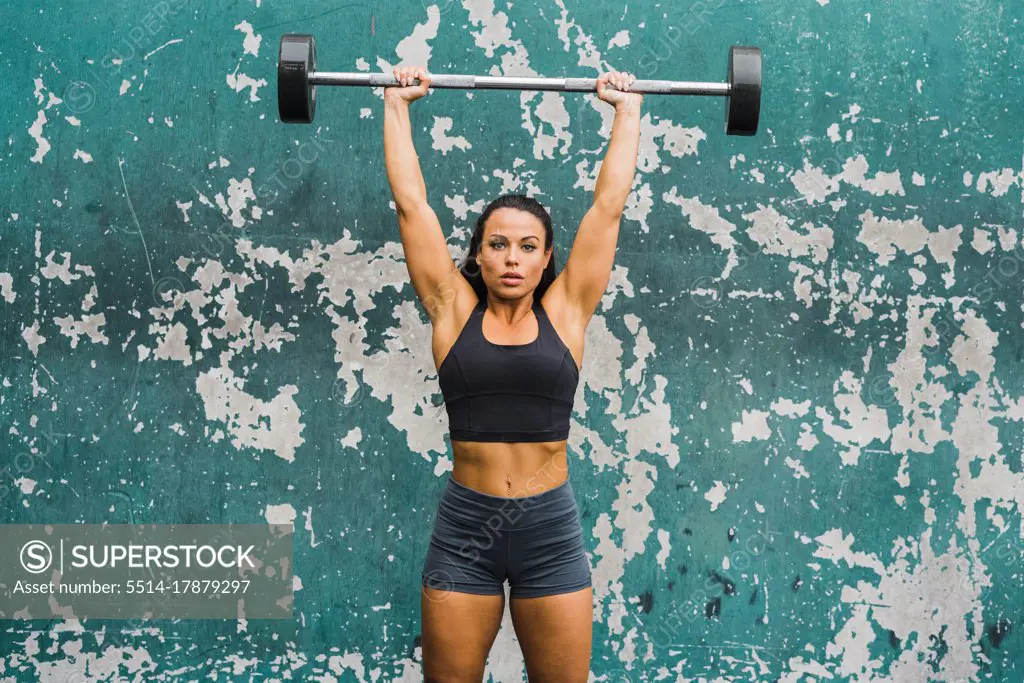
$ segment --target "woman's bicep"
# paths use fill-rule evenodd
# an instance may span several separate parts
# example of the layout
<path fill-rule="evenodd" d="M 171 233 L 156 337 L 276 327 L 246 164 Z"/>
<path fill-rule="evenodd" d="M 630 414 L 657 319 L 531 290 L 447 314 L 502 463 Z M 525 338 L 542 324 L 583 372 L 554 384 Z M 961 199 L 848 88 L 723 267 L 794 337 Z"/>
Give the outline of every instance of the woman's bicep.
<path fill-rule="evenodd" d="M 440 223 L 433 209 L 427 203 L 418 203 L 398 210 L 398 219 L 401 238 L 410 279 L 419 298 L 433 319 L 432 309 L 454 296 L 457 286 L 453 273 L 458 271 L 449 251 Z"/>
<path fill-rule="evenodd" d="M 585 215 L 578 229 L 565 266 L 560 276 L 567 300 L 588 319 L 595 311 L 607 287 L 613 266 L 622 214 L 611 213 L 594 204 Z"/>

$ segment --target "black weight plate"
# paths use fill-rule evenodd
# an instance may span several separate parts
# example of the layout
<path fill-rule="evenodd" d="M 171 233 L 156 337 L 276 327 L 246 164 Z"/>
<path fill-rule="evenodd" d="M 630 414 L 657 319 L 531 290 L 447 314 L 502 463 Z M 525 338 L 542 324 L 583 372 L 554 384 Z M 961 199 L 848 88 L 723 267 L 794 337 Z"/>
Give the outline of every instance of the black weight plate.
<path fill-rule="evenodd" d="M 278 70 L 278 97 L 279 115 L 282 121 L 288 123 L 311 123 L 314 119 L 316 100 L 316 86 L 310 85 L 309 78 L 316 68 L 316 48 L 313 36 L 305 34 L 283 34 L 280 43 Z"/>
<path fill-rule="evenodd" d="M 762 83 L 762 54 L 760 48 L 743 46 L 733 46 L 730 50 L 727 79 L 731 86 L 731 92 L 726 105 L 726 132 L 730 135 L 752 136 L 758 131 Z"/>

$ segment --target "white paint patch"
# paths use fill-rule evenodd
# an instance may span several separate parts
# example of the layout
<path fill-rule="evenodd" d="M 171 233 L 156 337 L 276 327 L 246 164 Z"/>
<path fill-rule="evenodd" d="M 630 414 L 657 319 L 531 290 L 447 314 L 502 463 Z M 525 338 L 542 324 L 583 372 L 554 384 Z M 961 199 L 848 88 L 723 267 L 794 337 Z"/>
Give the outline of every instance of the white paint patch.
<path fill-rule="evenodd" d="M 35 96 L 37 105 L 43 105 L 44 99 L 42 92 L 46 89 L 42 78 L 41 77 L 37 77 L 33 79 L 34 85 L 33 95 Z"/>
<path fill-rule="evenodd" d="M 119 89 L 119 95 L 122 96 L 130 89 L 131 85 L 130 80 L 123 79 Z"/>
<path fill-rule="evenodd" d="M 679 158 L 698 155 L 698 144 L 707 139 L 707 134 L 699 127 L 687 127 L 676 124 L 669 120 L 663 118 L 656 124 L 650 124 L 650 113 L 644 115 L 641 124 L 641 151 L 639 152 L 638 169 L 648 172 L 652 171 L 661 163 L 657 153 L 658 148 L 651 143 L 658 138 L 662 139 L 662 149 L 674 157 Z M 645 147 L 645 140 L 650 140 Z"/>
<path fill-rule="evenodd" d="M 265 520 L 269 524 L 293 525 L 297 515 L 293 505 L 286 503 L 276 505 L 268 504 L 263 512 Z"/>
<path fill-rule="evenodd" d="M 829 176 L 820 168 L 811 166 L 809 161 L 805 159 L 803 169 L 795 172 L 790 179 L 793 185 L 809 203 L 823 202 L 829 196 L 839 191 L 840 181 L 845 182 L 876 196 L 894 195 L 905 196 L 905 191 L 902 184 L 899 171 L 889 172 L 876 172 L 873 178 L 867 178 L 868 162 L 862 154 L 848 160 L 844 163 L 843 171 L 835 176 Z"/>
<path fill-rule="evenodd" d="M 809 411 L 811 404 L 810 398 L 800 403 L 796 403 L 786 398 L 779 398 L 772 402 L 770 406 L 771 410 L 781 417 L 788 417 L 793 418 L 805 416 Z"/>
<path fill-rule="evenodd" d="M 470 205 L 467 201 L 465 195 L 460 194 L 452 196 L 446 195 L 444 198 L 444 203 L 447 208 L 452 211 L 454 216 L 459 220 L 465 221 L 469 217 L 469 212 L 480 213 L 485 208 L 487 201 L 482 198 Z"/>
<path fill-rule="evenodd" d="M 355 680 L 360 681 L 367 681 L 367 671 L 366 667 L 362 661 L 362 654 L 358 652 L 346 652 L 343 654 L 333 654 L 328 658 L 327 667 L 332 673 L 339 677 L 344 677 L 344 672 L 349 671 L 355 675 Z"/>
<path fill-rule="evenodd" d="M 797 444 L 803 451 L 810 451 L 814 449 L 819 442 L 819 440 L 816 435 L 814 435 L 812 427 L 806 423 L 801 423 L 801 433 L 797 440 Z"/>
<path fill-rule="evenodd" d="M 754 409 L 750 411 L 743 409 L 740 421 L 732 423 L 731 427 L 733 443 L 744 443 L 756 440 L 765 440 L 771 437 L 772 432 L 767 423 L 768 412 Z"/>
<path fill-rule="evenodd" d="M 956 252 L 961 244 L 961 234 L 963 227 L 959 225 L 949 228 L 939 226 L 938 231 L 933 233 L 927 230 L 920 218 L 901 220 L 874 217 L 873 211 L 869 210 L 859 216 L 863 226 L 856 239 L 877 256 L 877 264 L 885 266 L 893 260 L 898 249 L 908 254 L 914 254 L 926 247 L 936 262 L 947 266 L 948 270 L 944 275 L 944 281 L 948 287 L 955 283 L 954 269 Z"/>
<path fill-rule="evenodd" d="M 391 403 L 392 409 L 389 420 L 396 429 L 406 434 L 409 449 L 430 462 L 430 451 L 445 452 L 444 424 L 435 418 L 437 411 L 431 404 L 431 397 L 437 393 L 436 373 L 430 351 L 430 331 L 420 318 L 418 304 L 410 300 L 403 301 L 392 311 L 396 327 L 384 331 L 380 345 L 384 350 L 367 356 L 366 330 L 362 324 L 336 313 L 354 299 L 357 316 L 379 307 L 371 297 L 371 292 L 391 288 L 401 290 L 408 278 L 400 244 L 391 242 L 374 253 L 356 253 L 356 243 L 347 237 L 332 245 L 324 246 L 317 243 L 297 258 L 268 247 L 254 247 L 250 241 L 240 241 L 237 246 L 240 255 L 250 260 L 250 268 L 256 268 L 256 264 L 281 265 L 287 269 L 294 287 L 301 290 L 310 274 L 323 277 L 322 294 L 334 305 L 327 310 L 335 328 L 333 336 L 336 343 L 335 360 L 338 367 L 338 390 L 336 400 L 343 404 L 351 404 L 358 391 L 371 391 L 374 398 Z M 417 391 L 411 391 L 408 377 L 419 377 L 423 380 Z M 352 286 L 356 282 L 373 283 L 357 287 Z M 388 372 L 379 372 L 385 366 Z M 361 388 L 361 381 L 368 385 Z"/>
<path fill-rule="evenodd" d="M 245 378 L 236 377 L 230 368 L 216 367 L 200 374 L 196 380 L 196 390 L 203 402 L 206 419 L 223 422 L 228 432 L 233 435 L 232 443 L 239 451 L 244 447 L 270 451 L 288 462 L 294 462 L 295 450 L 306 440 L 300 435 L 305 426 L 300 420 L 301 413 L 293 398 L 299 391 L 293 383 L 279 387 L 276 396 L 268 403 L 244 391 Z"/>
<path fill-rule="evenodd" d="M 56 263 L 53 258 L 55 251 L 51 250 L 45 257 L 46 263 L 40 267 L 40 272 L 47 280 L 59 279 L 66 285 L 81 278 L 81 274 L 71 273 L 71 257 L 70 252 L 62 252 L 63 259 L 63 263 Z M 87 273 L 92 274 L 91 268 L 81 266 L 77 266 L 75 270 L 81 270 L 86 269 Z"/>
<path fill-rule="evenodd" d="M 787 456 L 784 460 L 786 466 L 793 470 L 795 480 L 803 478 L 809 479 L 810 475 L 800 460 Z"/>
<path fill-rule="evenodd" d="M 657 537 L 660 547 L 656 557 L 656 560 L 661 569 L 666 569 L 666 562 L 671 552 L 670 534 L 668 530 L 660 529 L 657 532 Z"/>
<path fill-rule="evenodd" d="M 742 216 L 752 224 L 746 233 L 761 247 L 763 253 L 771 255 L 781 255 L 791 258 L 810 257 L 815 263 L 823 263 L 828 260 L 829 252 L 834 246 L 833 231 L 827 227 L 816 228 L 811 222 L 805 222 L 800 228 L 806 232 L 801 233 L 792 228 L 793 220 L 779 213 L 774 206 L 766 206 Z"/>
<path fill-rule="evenodd" d="M 847 446 L 847 450 L 840 452 L 842 465 L 856 465 L 863 448 L 876 439 L 882 443 L 889 439 L 890 431 L 886 409 L 873 405 L 866 405 L 862 397 L 863 381 L 856 378 L 852 372 L 846 370 L 833 385 L 833 402 L 839 414 L 836 418 L 825 406 L 815 407 L 815 413 L 821 422 L 822 431 L 839 444 Z M 844 421 L 848 427 L 839 423 Z"/>
<path fill-rule="evenodd" d="M 597 540 L 593 555 L 596 559 L 592 572 L 595 597 L 602 606 L 607 597 L 613 594 L 621 595 L 622 587 L 620 583 L 627 561 L 644 553 L 646 541 L 651 532 L 654 515 L 647 498 L 653 492 L 658 470 L 651 465 L 637 459 L 629 459 L 623 465 L 625 477 L 616 487 L 617 496 L 611 505 L 611 512 L 599 513 L 592 533 Z M 613 600 L 607 605 L 609 610 L 608 623 L 610 632 L 621 634 L 624 630 L 621 619 L 625 616 L 625 608 L 620 601 Z M 612 525 L 621 532 L 622 546 L 618 546 L 612 539 Z"/>
<path fill-rule="evenodd" d="M 465 138 L 460 136 L 454 137 L 447 135 L 453 124 L 453 119 L 450 117 L 441 117 L 435 116 L 433 126 L 431 130 L 432 148 L 441 151 L 444 156 L 455 147 L 464 151 L 472 148 L 472 146 Z"/>
<path fill-rule="evenodd" d="M 358 426 L 349 430 L 349 431 L 345 436 L 340 439 L 340 443 L 343 447 L 356 449 L 362 440 L 362 434 L 361 430 Z"/>
<path fill-rule="evenodd" d="M 1003 226 L 992 226 L 997 228 L 999 236 L 1000 247 L 1005 251 L 1012 251 L 1016 248 L 1017 242 L 1017 230 Z"/>
<path fill-rule="evenodd" d="M 315 532 L 313 528 L 311 519 L 312 515 L 312 507 L 307 505 L 307 509 L 303 513 L 305 520 L 305 524 L 304 529 L 310 533 L 310 547 L 315 548 L 320 544 L 315 541 Z"/>
<path fill-rule="evenodd" d="M 82 301 L 82 310 L 88 312 L 96 303 L 96 297 L 99 296 L 99 291 L 96 287 L 96 283 L 93 283 L 85 297 Z"/>
<path fill-rule="evenodd" d="M 649 184 L 645 182 L 633 189 L 627 197 L 627 200 L 623 210 L 623 216 L 627 219 L 639 222 L 643 233 L 649 233 L 649 227 L 646 219 L 654 205 L 653 193 Z"/>
<path fill-rule="evenodd" d="M 789 659 L 790 674 L 779 681 L 794 683 L 802 679 L 801 671 L 814 671 L 819 680 L 858 678 L 897 680 L 925 680 L 934 675 L 931 660 L 935 641 L 944 642 L 943 673 L 952 680 L 974 680 L 980 675 L 980 668 L 975 662 L 976 634 L 983 631 L 982 590 L 989 581 L 974 586 L 971 580 L 981 562 L 971 560 L 981 554 L 976 546 L 969 551 L 958 547 L 960 536 L 952 536 L 944 553 L 936 553 L 931 546 L 932 528 L 926 528 L 919 542 L 912 537 L 901 536 L 892 543 L 892 564 L 887 566 L 875 555 L 852 550 L 853 536 L 834 529 L 814 539 L 820 544 L 814 555 L 830 560 L 838 566 L 865 568 L 877 574 L 879 581 L 857 580 L 855 585 L 841 585 L 841 600 L 845 605 L 841 622 L 834 627 L 837 636 L 824 648 L 829 660 L 837 660 L 828 670 L 818 662 L 805 662 L 802 655 Z M 905 656 L 885 666 L 872 652 L 879 633 L 889 631 L 906 646 Z M 934 595 L 944 596 L 941 609 L 936 608 Z"/>
<path fill-rule="evenodd" d="M 991 194 L 994 198 L 1006 195 L 1010 188 L 1019 185 L 1024 185 L 1024 171 L 1018 173 L 1009 167 L 998 171 L 981 172 L 977 178 L 976 188 L 978 192 Z M 968 178 L 969 174 L 964 174 L 965 185 Z"/>
<path fill-rule="evenodd" d="M 803 169 L 795 172 L 790 178 L 791 182 L 798 192 L 810 203 L 823 202 L 830 195 L 838 191 L 839 185 L 839 176 L 830 177 L 824 173 L 823 169 L 811 166 L 809 160 L 805 159 Z"/>
<path fill-rule="evenodd" d="M 440 24 L 441 12 L 428 12 L 428 17 L 426 23 L 417 23 L 414 27 L 412 33 L 401 40 L 395 47 L 395 52 L 399 59 L 399 63 L 395 66 L 428 66 L 432 52 L 430 42 L 437 37 Z M 390 73 L 392 68 L 389 64 L 385 72 Z"/>
<path fill-rule="evenodd" d="M 902 184 L 899 171 L 889 172 L 876 172 L 875 177 L 869 180 L 866 176 L 868 169 L 868 163 L 864 155 L 859 155 L 854 159 L 848 159 L 844 165 L 843 172 L 840 177 L 843 181 L 860 188 L 876 196 L 894 195 L 905 196 L 905 191 Z"/>
<path fill-rule="evenodd" d="M 622 29 L 615 34 L 609 41 L 606 48 L 609 50 L 615 47 L 627 47 L 630 43 L 630 34 L 628 30 Z"/>
<path fill-rule="evenodd" d="M 153 353 L 154 358 L 160 360 L 171 360 L 181 362 L 186 366 L 190 366 L 193 361 L 191 352 L 185 341 L 187 337 L 187 328 L 181 323 L 175 323 L 168 326 L 151 325 L 150 333 L 154 335 L 157 343 Z"/>
<path fill-rule="evenodd" d="M 47 338 L 43 336 L 39 333 L 40 326 L 38 320 L 34 320 L 31 326 L 22 327 L 22 337 L 31 352 L 34 356 L 38 356 L 38 351 L 42 344 L 46 342 Z"/>
<path fill-rule="evenodd" d="M 47 91 L 47 102 L 45 108 L 47 110 L 56 105 L 63 103 L 63 99 L 57 96 L 53 92 Z M 41 89 L 44 89 L 43 83 L 41 78 L 35 78 L 36 88 L 34 93 L 37 97 L 37 104 L 42 104 Z"/>
<path fill-rule="evenodd" d="M 725 501 L 727 489 L 723 482 L 715 479 L 713 487 L 704 494 L 704 499 L 711 503 L 711 512 L 715 512 L 721 504 Z"/>
<path fill-rule="evenodd" d="M 73 155 L 73 159 L 79 159 L 85 163 L 93 163 L 93 157 L 88 153 L 81 150 L 76 149 Z"/>
<path fill-rule="evenodd" d="M 243 43 L 243 48 L 244 54 L 249 54 L 254 56 L 258 56 L 258 52 L 261 45 L 262 37 L 254 32 L 252 25 L 247 21 L 244 20 L 232 27 L 237 31 L 241 31 L 245 36 Z"/>
<path fill-rule="evenodd" d="M 238 73 L 240 63 L 232 73 L 226 75 L 226 81 L 228 86 L 232 88 L 235 92 L 241 92 L 249 88 L 249 102 L 256 102 L 261 101 L 258 92 L 260 88 L 265 87 L 269 83 L 264 79 L 254 79 L 243 73 Z"/>
<path fill-rule="evenodd" d="M 532 150 L 534 159 L 555 159 L 562 155 L 567 154 L 573 137 L 569 131 L 570 119 L 563 97 L 558 93 L 547 91 L 538 92 L 520 91 L 520 105 L 524 113 L 523 126 L 529 133 L 534 142 Z M 527 104 L 539 95 L 540 101 L 532 111 Z"/>
<path fill-rule="evenodd" d="M 991 239 L 990 232 L 981 228 L 975 228 L 971 246 L 980 254 L 985 254 L 995 248 L 995 244 Z"/>
<path fill-rule="evenodd" d="M 183 202 L 175 200 L 176 207 L 182 211 L 183 219 L 184 224 L 190 223 L 190 217 L 188 211 L 193 205 L 193 201 Z"/>
<path fill-rule="evenodd" d="M 599 50 L 593 36 L 584 31 L 582 27 L 570 18 L 568 10 L 563 0 L 554 0 L 560 11 L 559 16 L 554 19 L 558 37 L 562 42 L 566 52 L 570 52 L 570 33 L 575 29 L 574 34 L 571 39 L 576 48 L 577 66 L 601 70 L 602 64 Z"/>
<path fill-rule="evenodd" d="M 830 561 L 837 565 L 844 563 L 850 568 L 861 567 L 872 569 L 881 574 L 885 572 L 885 566 L 875 555 L 852 551 L 854 536 L 850 534 L 844 535 L 841 529 L 834 528 L 814 538 L 814 540 L 818 545 L 813 554 L 814 557 L 825 559 Z"/>
<path fill-rule="evenodd" d="M 521 193 L 531 197 L 541 194 L 540 188 L 533 183 L 533 178 L 536 174 L 536 171 L 526 171 L 521 174 L 501 169 L 495 169 L 492 173 L 493 177 L 502 180 L 501 187 L 497 189 L 496 194 L 503 194 L 511 192 Z"/>
<path fill-rule="evenodd" d="M 109 340 L 99 328 L 105 324 L 105 316 L 102 312 L 95 315 L 86 315 L 80 320 L 75 320 L 72 316 L 58 317 L 54 318 L 54 322 L 59 326 L 60 333 L 70 338 L 72 349 L 77 348 L 79 337 L 83 335 L 87 336 L 92 343 L 108 344 Z"/>
<path fill-rule="evenodd" d="M 34 154 L 29 160 L 34 163 L 40 163 L 51 148 L 50 144 L 43 136 L 43 127 L 47 121 L 44 110 L 39 110 L 33 124 L 28 130 L 29 135 L 35 140 L 37 146 Z"/>
<path fill-rule="evenodd" d="M 513 39 L 508 16 L 502 12 L 495 12 L 494 3 L 463 0 L 463 8 L 467 10 L 469 23 L 475 30 L 470 31 L 476 46 L 482 50 L 488 59 L 494 59 L 496 50 L 503 49 L 504 53 L 498 59 L 499 64 L 491 68 L 491 76 L 540 76 L 529 65 L 529 54 L 521 41 Z M 559 154 L 566 154 L 573 135 L 567 130 L 571 120 L 563 98 L 559 93 L 549 92 L 521 91 L 520 97 L 523 125 L 533 139 L 533 156 L 537 159 L 555 159 L 556 147 L 560 144 Z M 594 106 L 591 97 L 579 101 L 580 109 L 585 106 Z M 559 36 L 565 32 L 564 21 L 560 25 Z M 539 103 L 532 111 L 529 106 L 539 99 Z M 562 5 L 563 19 L 566 11 Z"/>
<path fill-rule="evenodd" d="M 370 108 L 360 108 L 360 119 L 372 118 L 373 114 L 373 110 Z"/>
<path fill-rule="evenodd" d="M 13 288 L 13 276 L 9 273 L 3 272 L 5 273 L 0 273 L 0 296 L 9 304 L 15 302 L 16 294 Z"/>
<path fill-rule="evenodd" d="M 842 120 L 848 120 L 852 123 L 856 123 L 860 117 L 858 115 L 862 112 L 862 108 L 859 104 L 853 103 L 850 107 L 847 113 L 841 115 Z"/>
<path fill-rule="evenodd" d="M 237 228 L 245 227 L 246 218 L 242 211 L 248 208 L 248 201 L 256 199 L 252 186 L 251 178 L 244 178 L 240 181 L 232 177 L 228 182 L 227 199 L 221 192 L 215 195 L 216 206 L 226 218 L 230 220 L 232 225 Z M 251 219 L 258 219 L 261 211 L 255 204 L 250 210 Z M 213 206 L 208 199 L 200 193 L 199 198 L 202 203 Z"/>
<path fill-rule="evenodd" d="M 735 252 L 737 243 L 733 233 L 736 229 L 735 225 L 721 217 L 718 208 L 701 203 L 697 197 L 690 198 L 679 196 L 674 185 L 670 191 L 663 193 L 662 200 L 680 207 L 684 216 L 688 218 L 692 228 L 708 235 L 712 243 L 728 254 L 727 261 L 721 277 L 728 280 L 730 272 L 738 263 L 738 258 Z"/>
<path fill-rule="evenodd" d="M 921 187 L 925 186 L 926 182 L 925 177 L 919 173 L 914 172 L 912 176 L 912 181 L 913 185 Z"/>

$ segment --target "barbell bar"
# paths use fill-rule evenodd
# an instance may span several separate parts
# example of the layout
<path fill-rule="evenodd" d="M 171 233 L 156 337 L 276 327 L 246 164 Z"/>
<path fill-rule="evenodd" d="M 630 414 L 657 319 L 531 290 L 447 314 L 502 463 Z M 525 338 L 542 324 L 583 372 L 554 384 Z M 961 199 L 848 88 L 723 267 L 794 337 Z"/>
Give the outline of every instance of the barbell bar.
<path fill-rule="evenodd" d="M 278 104 L 281 121 L 288 123 L 312 123 L 315 113 L 318 86 L 351 86 L 386 87 L 401 85 L 392 74 L 355 72 L 317 72 L 315 39 L 310 34 L 283 34 L 280 43 L 278 70 Z M 634 80 L 629 91 L 647 94 L 717 96 L 726 97 L 726 134 L 752 136 L 758 131 L 762 82 L 762 53 L 758 47 L 732 46 L 729 53 L 726 83 L 654 80 Z M 541 90 L 569 92 L 596 92 L 596 78 L 495 77 L 458 74 L 431 74 L 430 88 L 451 89 Z"/>

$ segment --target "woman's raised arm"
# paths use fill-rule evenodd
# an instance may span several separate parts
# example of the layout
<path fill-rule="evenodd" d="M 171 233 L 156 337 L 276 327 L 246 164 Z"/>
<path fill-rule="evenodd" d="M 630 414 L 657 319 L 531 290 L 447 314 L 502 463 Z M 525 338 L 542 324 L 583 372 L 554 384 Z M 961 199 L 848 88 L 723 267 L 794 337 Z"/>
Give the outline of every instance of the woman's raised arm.
<path fill-rule="evenodd" d="M 576 311 L 576 318 L 584 325 L 594 313 L 607 287 L 613 264 L 621 218 L 634 178 L 639 144 L 642 94 L 628 92 L 629 85 L 635 78 L 627 73 L 611 71 L 598 77 L 598 96 L 615 107 L 615 116 L 609 143 L 596 184 L 592 206 L 581 221 L 565 266 L 553 285 L 562 286 L 564 301 Z M 616 89 L 606 87 L 610 81 Z"/>
<path fill-rule="evenodd" d="M 407 267 L 413 287 L 432 321 L 436 316 L 440 305 L 451 300 L 443 285 L 457 267 L 449 252 L 441 226 L 435 213 L 427 202 L 426 188 L 413 142 L 410 115 L 410 103 L 426 94 L 430 81 L 428 72 L 422 67 L 402 67 L 394 69 L 394 76 L 403 86 L 384 88 L 384 149 L 386 172 L 397 211 L 400 231 Z M 419 85 L 408 86 L 416 77 L 420 79 Z"/>

